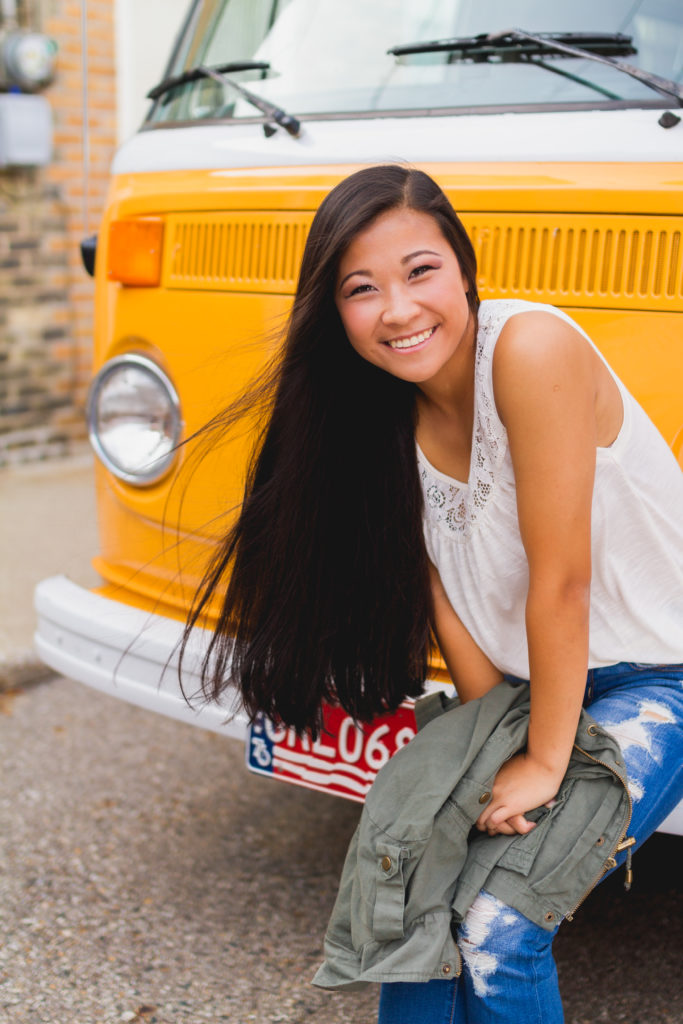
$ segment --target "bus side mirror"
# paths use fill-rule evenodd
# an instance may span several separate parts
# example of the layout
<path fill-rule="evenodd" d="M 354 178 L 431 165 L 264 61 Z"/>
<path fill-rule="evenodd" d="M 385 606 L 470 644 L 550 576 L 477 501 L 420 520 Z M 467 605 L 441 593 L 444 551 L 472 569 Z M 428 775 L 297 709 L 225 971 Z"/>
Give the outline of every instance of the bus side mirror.
<path fill-rule="evenodd" d="M 83 265 L 87 273 L 94 278 L 95 270 L 96 253 L 98 236 L 96 234 L 83 239 L 80 244 L 80 248 Z"/>

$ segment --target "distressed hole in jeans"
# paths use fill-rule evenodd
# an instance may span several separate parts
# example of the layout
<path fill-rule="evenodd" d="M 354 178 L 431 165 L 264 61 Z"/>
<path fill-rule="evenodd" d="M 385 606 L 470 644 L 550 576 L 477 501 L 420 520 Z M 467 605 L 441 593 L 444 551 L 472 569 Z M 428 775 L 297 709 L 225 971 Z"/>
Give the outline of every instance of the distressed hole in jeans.
<path fill-rule="evenodd" d="M 602 727 L 617 740 L 624 754 L 630 751 L 628 788 L 633 801 L 638 802 L 644 795 L 644 789 L 637 777 L 638 761 L 644 757 L 653 758 L 658 764 L 662 759 L 657 747 L 656 734 L 659 727 L 676 724 L 676 718 L 672 710 L 664 703 L 651 698 L 646 698 L 639 702 L 637 713 L 618 721 L 601 721 Z"/>
<path fill-rule="evenodd" d="M 466 966 L 472 980 L 475 993 L 480 997 L 492 994 L 489 980 L 489 976 L 497 970 L 498 958 L 494 952 L 486 949 L 486 942 L 498 925 L 508 928 L 516 923 L 516 917 L 510 908 L 489 893 L 480 892 L 471 905 L 460 928 L 459 945 Z"/>
<path fill-rule="evenodd" d="M 619 721 L 604 721 L 601 725 L 617 739 L 624 753 L 629 747 L 637 746 L 647 751 L 650 755 L 654 757 L 654 733 L 657 726 L 675 724 L 676 720 L 673 711 L 664 703 L 651 699 L 645 699 L 640 702 L 637 714 Z"/>

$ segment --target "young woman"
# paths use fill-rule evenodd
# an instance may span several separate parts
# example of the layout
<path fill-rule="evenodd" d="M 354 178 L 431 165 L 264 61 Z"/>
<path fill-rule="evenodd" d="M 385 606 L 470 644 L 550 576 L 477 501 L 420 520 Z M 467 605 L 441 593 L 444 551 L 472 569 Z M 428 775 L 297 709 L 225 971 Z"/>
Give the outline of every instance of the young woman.
<path fill-rule="evenodd" d="M 630 832 L 642 843 L 683 796 L 683 476 L 668 446 L 583 332 L 563 312 L 521 301 L 478 301 L 474 250 L 445 195 L 427 174 L 396 165 L 364 169 L 342 182 L 323 202 L 310 231 L 281 361 L 262 393 L 272 395 L 270 415 L 252 465 L 241 511 L 198 595 L 190 627 L 223 579 L 230 575 L 222 614 L 203 668 L 205 694 L 217 699 L 230 676 L 251 716 L 261 711 L 299 730 L 319 728 L 322 699 L 336 701 L 360 721 L 397 706 L 404 697 L 420 693 L 434 633 L 462 702 L 480 698 L 507 674 L 530 681 L 529 745 L 502 766 L 476 826 L 491 835 L 525 833 L 534 827 L 524 814 L 554 799 L 565 773 L 582 704 L 622 742 L 634 807 Z M 466 967 L 461 979 L 382 986 L 380 1024 L 522 1022 L 557 1024 L 563 1019 L 551 949 L 552 935 L 482 891 L 461 926 L 459 943 Z"/>

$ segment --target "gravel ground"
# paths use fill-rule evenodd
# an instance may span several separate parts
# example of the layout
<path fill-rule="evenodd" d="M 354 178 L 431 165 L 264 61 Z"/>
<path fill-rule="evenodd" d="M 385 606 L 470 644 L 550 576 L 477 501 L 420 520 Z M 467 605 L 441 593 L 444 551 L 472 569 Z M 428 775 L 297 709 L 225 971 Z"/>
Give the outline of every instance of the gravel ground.
<path fill-rule="evenodd" d="M 0 1023 L 5 1024 L 196 1024 L 221 1022 L 373 1024 L 377 992 L 329 994 L 310 987 L 346 846 L 359 814 L 358 806 L 246 774 L 238 744 L 129 706 L 64 679 L 54 680 L 18 693 L 0 695 L 0 748 L 4 754 L 0 803 Z M 568 1024 L 683 1024 L 681 949 L 683 906 L 678 887 L 683 839 L 656 836 L 636 859 L 634 892 L 623 896 L 619 878 L 606 882 L 558 936 L 556 950 Z"/>

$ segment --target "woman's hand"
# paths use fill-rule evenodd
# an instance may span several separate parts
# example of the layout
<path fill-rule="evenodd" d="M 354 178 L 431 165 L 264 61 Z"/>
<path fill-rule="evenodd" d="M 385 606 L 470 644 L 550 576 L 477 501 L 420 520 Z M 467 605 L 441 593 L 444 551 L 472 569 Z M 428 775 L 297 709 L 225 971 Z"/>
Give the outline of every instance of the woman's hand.
<path fill-rule="evenodd" d="M 535 827 L 535 823 L 527 820 L 523 815 L 528 811 L 552 801 L 560 787 L 564 772 L 559 772 L 531 758 L 528 753 L 519 753 L 502 765 L 494 781 L 491 798 L 485 809 L 476 821 L 476 827 L 481 831 L 487 831 L 491 834 L 526 834 Z"/>

